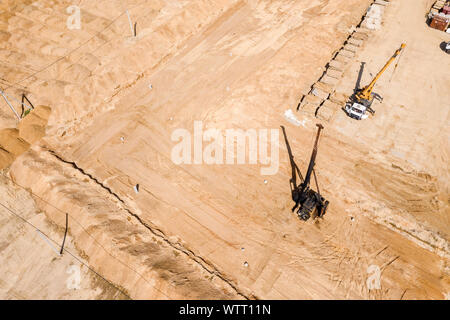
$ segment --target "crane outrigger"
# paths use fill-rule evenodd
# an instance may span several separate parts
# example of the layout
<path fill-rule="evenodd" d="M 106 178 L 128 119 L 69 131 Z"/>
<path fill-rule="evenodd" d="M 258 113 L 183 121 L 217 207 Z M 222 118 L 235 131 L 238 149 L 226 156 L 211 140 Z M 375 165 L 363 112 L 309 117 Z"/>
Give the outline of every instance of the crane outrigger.
<path fill-rule="evenodd" d="M 375 85 L 380 78 L 390 65 L 399 55 L 406 46 L 407 45 L 403 43 L 401 46 L 388 61 L 378 74 L 373 79 L 370 84 L 359 90 L 355 93 L 347 104 L 344 109 L 349 116 L 358 120 L 366 119 L 369 116 L 365 113 L 368 111 L 372 114 L 376 113 L 371 107 L 372 104 L 375 98 L 382 100 L 380 96 L 373 92 Z"/>

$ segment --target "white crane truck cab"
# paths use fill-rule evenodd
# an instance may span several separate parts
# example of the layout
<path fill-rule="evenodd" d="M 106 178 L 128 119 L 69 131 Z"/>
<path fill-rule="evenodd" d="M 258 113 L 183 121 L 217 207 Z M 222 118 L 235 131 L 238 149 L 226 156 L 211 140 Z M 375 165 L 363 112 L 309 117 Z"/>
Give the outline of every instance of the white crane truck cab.
<path fill-rule="evenodd" d="M 361 104 L 357 103 L 352 103 L 354 104 L 349 103 L 345 105 L 345 110 L 348 116 L 357 120 L 363 120 L 368 118 L 368 117 L 367 113 L 366 115 L 367 107 Z"/>

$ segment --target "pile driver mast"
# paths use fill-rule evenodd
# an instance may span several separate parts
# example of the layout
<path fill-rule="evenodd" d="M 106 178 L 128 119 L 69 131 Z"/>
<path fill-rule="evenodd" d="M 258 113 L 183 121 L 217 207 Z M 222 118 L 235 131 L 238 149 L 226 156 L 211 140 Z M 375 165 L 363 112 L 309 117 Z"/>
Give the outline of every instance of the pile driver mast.
<path fill-rule="evenodd" d="M 292 177 L 290 181 L 291 187 L 292 198 L 296 205 L 292 209 L 293 212 L 297 209 L 297 214 L 299 218 L 305 221 L 309 219 L 311 216 L 316 217 L 322 217 L 326 212 L 329 202 L 322 197 L 319 190 L 317 179 L 314 168 L 318 151 L 318 145 L 320 134 L 323 129 L 322 124 L 317 124 L 318 129 L 313 149 L 307 171 L 304 180 L 300 172 L 300 171 L 294 161 L 294 158 L 287 139 L 284 127 L 282 127 L 285 138 L 285 140 L 289 155 L 292 169 Z M 314 176 L 317 191 L 312 190 L 310 186 L 311 176 Z M 303 181 L 297 186 L 297 174 Z"/>

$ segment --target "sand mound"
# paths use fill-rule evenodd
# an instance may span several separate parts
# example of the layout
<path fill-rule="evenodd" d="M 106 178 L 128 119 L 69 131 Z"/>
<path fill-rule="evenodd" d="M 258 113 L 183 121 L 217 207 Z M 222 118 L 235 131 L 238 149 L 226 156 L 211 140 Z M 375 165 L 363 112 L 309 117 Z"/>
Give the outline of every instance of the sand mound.
<path fill-rule="evenodd" d="M 21 121 L 19 125 L 20 137 L 25 140 L 31 144 L 37 141 L 45 135 L 45 128 L 49 117 L 51 112 L 50 108 L 46 106 L 39 106 L 31 112 Z"/>
<path fill-rule="evenodd" d="M 10 128 L 6 129 L 0 130 L 0 169 L 3 169 L 10 165 L 16 157 L 24 152 L 29 148 L 29 144 L 25 141 L 19 136 L 19 130 Z"/>
<path fill-rule="evenodd" d="M 1 149 L 0 150 L 0 169 L 3 169 L 13 162 L 15 158 L 12 154 L 5 150 Z"/>
<path fill-rule="evenodd" d="M 29 148 L 29 144 L 24 140 L 20 136 L 18 129 L 7 128 L 9 129 L 4 129 L 0 131 L 0 147 L 5 150 L 12 154 L 16 155 L 16 156 L 21 154 Z"/>
<path fill-rule="evenodd" d="M 13 128 L 9 128 L 0 130 L 0 169 L 3 169 L 7 167 L 19 156 L 29 149 L 30 145 L 42 138 L 45 134 L 45 128 L 51 112 L 50 108 L 46 106 L 38 106 L 22 119 L 17 129 Z"/>

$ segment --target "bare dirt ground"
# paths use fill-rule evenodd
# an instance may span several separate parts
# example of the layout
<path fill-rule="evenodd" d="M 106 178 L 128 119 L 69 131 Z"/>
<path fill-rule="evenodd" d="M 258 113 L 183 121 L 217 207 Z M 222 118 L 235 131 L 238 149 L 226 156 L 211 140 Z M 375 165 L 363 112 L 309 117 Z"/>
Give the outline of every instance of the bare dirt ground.
<path fill-rule="evenodd" d="M 179 127 L 192 131 L 194 120 L 202 120 L 205 128 L 275 128 L 285 125 L 298 166 L 305 171 L 318 119 L 293 111 L 305 125 L 297 128 L 282 117 L 286 109 L 294 109 L 359 22 L 372 0 L 261 1 L 46 1 L 5 1 L 1 6 L 1 86 L 9 96 L 19 98 L 24 91 L 34 104 L 49 106 L 52 112 L 21 125 L 24 135 L 5 102 L 0 107 L 0 129 L 13 131 L 19 151 L 13 152 L 1 143 L 3 168 L 1 179 L 0 236 L 0 296 L 6 298 L 191 299 L 195 298 L 250 299 L 443 299 L 450 290 L 448 182 L 448 115 L 450 58 L 438 47 L 450 35 L 428 28 L 423 21 L 430 1 L 395 0 L 386 8 L 381 29 L 373 32 L 337 85 L 337 92 L 352 93 L 361 62 L 367 62 L 362 82 L 366 84 L 403 41 L 408 45 L 394 74 L 391 68 L 375 87 L 385 100 L 375 106 L 376 115 L 360 123 L 337 111 L 329 122 L 323 121 L 325 129 L 320 145 L 317 171 L 322 193 L 332 203 L 325 218 L 304 224 L 291 211 L 289 158 L 280 136 L 280 167 L 277 175 L 261 176 L 261 165 L 175 165 L 171 160 L 172 132 Z M 67 30 L 67 6 L 78 3 L 82 10 L 82 30 Z M 367 285 L 372 265 L 380 268 L 381 286 L 375 289 Z M 66 254 L 57 255 L 63 237 L 66 212 L 70 214 Z M 69 285 L 72 267 L 80 267 L 81 284 L 77 289 Z M 137 23 L 137 37 L 131 37 L 125 8 Z M 45 138 L 36 141 L 46 124 Z M 139 194 L 132 190 L 139 183 Z"/>

